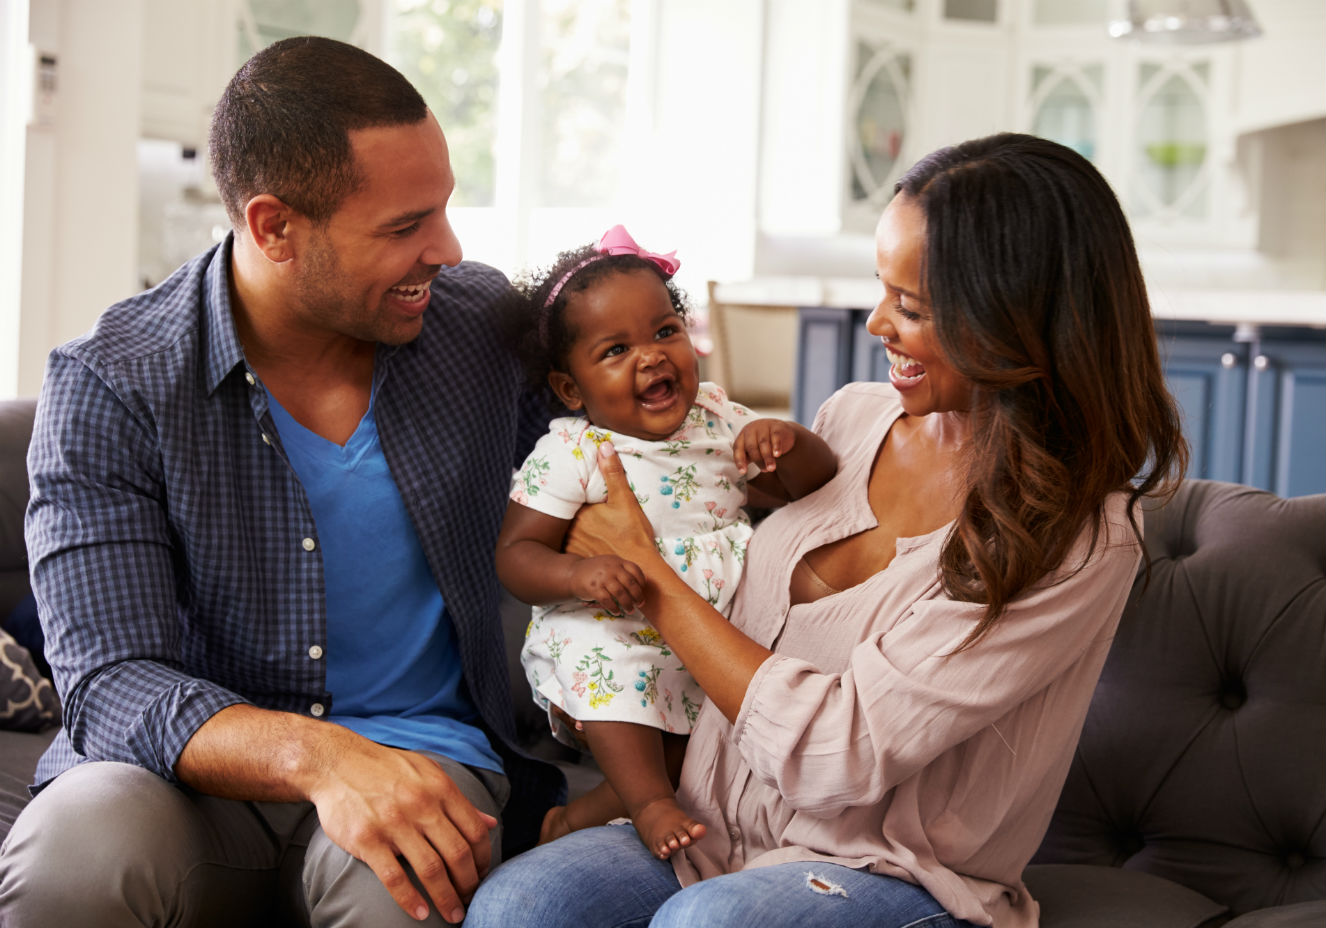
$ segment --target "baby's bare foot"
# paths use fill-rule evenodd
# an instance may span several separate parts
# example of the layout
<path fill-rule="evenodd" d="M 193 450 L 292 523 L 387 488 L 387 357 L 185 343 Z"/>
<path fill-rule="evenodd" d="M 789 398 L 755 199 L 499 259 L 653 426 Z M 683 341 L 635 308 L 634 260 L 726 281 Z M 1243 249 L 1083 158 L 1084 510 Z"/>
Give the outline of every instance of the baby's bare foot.
<path fill-rule="evenodd" d="M 566 806 L 554 806 L 548 810 L 542 822 L 538 844 L 545 844 L 569 833 L 571 828 L 567 820 Z"/>
<path fill-rule="evenodd" d="M 645 845 L 660 859 L 666 859 L 673 853 L 703 837 L 706 830 L 704 825 L 692 819 L 683 812 L 674 799 L 669 797 L 650 801 L 632 816 L 632 822 Z"/>

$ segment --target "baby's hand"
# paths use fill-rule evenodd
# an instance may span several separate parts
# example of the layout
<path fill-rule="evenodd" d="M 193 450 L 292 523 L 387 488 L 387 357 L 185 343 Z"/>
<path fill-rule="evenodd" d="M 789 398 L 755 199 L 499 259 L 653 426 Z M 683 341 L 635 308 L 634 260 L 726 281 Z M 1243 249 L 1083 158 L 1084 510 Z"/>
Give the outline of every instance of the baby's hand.
<path fill-rule="evenodd" d="M 571 585 L 573 594 L 582 600 L 593 603 L 611 613 L 628 614 L 644 599 L 645 575 L 637 564 L 613 555 L 602 555 L 579 560 L 571 569 Z"/>
<path fill-rule="evenodd" d="M 790 451 L 796 443 L 796 432 L 788 421 L 776 418 L 760 418 L 749 422 L 737 436 L 734 442 L 734 461 L 739 472 L 744 473 L 751 462 L 755 463 L 763 473 L 776 470 L 776 459 Z"/>

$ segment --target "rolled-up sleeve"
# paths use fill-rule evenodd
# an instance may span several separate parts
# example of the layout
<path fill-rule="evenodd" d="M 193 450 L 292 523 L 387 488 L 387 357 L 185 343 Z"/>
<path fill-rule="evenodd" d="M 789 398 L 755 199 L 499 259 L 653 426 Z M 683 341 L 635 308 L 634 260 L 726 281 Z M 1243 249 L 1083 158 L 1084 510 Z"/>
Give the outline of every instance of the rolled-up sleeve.
<path fill-rule="evenodd" d="M 956 652 L 984 611 L 982 605 L 951 601 L 940 592 L 916 602 L 897 621 L 881 616 L 884 628 L 855 645 L 840 672 L 826 672 L 812 660 L 778 654 L 765 661 L 752 680 L 733 728 L 734 742 L 756 777 L 774 787 L 792 809 L 821 817 L 834 816 L 847 807 L 877 804 L 887 792 L 978 732 L 993 725 L 1067 673 L 1097 641 L 1111 637 L 1136 572 L 1141 550 L 1116 513 L 1102 528 L 1098 546 L 1081 570 L 1068 569 L 1017 598 L 988 633 L 970 648 Z M 1085 536 L 1065 564 L 1081 565 L 1087 542 Z"/>
<path fill-rule="evenodd" d="M 166 511 L 161 463 L 150 417 L 115 392 L 95 371 L 77 358 L 58 350 L 49 361 L 28 458 L 31 493 L 25 528 L 33 584 L 46 637 L 46 651 L 64 702 L 65 726 L 75 751 L 89 759 L 132 762 L 171 780 L 181 750 L 199 726 L 223 707 L 242 701 L 234 692 L 184 673 L 174 547 Z"/>

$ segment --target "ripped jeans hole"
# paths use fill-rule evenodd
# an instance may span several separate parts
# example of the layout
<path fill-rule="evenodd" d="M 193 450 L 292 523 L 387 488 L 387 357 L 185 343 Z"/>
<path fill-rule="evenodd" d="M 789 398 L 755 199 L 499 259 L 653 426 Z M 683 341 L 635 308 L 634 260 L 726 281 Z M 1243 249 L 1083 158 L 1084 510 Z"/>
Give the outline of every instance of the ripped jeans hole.
<path fill-rule="evenodd" d="M 807 888 L 820 895 L 848 897 L 847 891 L 839 884 L 824 878 L 811 871 L 807 871 L 805 876 Z"/>

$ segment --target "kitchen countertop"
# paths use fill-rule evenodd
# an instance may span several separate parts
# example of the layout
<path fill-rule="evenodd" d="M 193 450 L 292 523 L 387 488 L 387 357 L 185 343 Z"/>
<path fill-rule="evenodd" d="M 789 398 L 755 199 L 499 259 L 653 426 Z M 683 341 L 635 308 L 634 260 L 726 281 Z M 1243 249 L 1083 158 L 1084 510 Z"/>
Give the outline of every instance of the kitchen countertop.
<path fill-rule="evenodd" d="M 1326 290 L 1207 290 L 1152 287 L 1150 296 L 1154 318 L 1163 320 L 1194 321 L 1237 326 L 1304 326 L 1326 329 Z M 871 278 L 793 277 L 770 276 L 745 281 L 720 283 L 715 286 L 714 298 L 726 304 L 871 309 L 879 300 L 880 284 Z"/>

